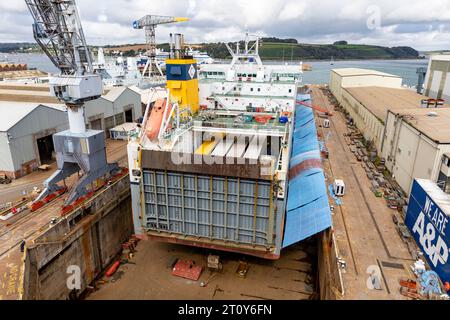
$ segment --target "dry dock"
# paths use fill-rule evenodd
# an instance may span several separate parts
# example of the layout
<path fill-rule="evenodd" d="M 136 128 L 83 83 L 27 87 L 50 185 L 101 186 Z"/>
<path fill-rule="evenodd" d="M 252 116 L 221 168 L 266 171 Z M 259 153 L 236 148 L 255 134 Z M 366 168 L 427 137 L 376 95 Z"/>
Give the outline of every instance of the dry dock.
<path fill-rule="evenodd" d="M 194 300 L 223 299 L 254 299 L 263 300 L 284 299 L 299 300 L 310 299 L 314 297 L 315 268 L 316 247 L 314 241 L 306 241 L 285 250 L 280 260 L 272 261 L 259 258 L 224 252 L 216 252 L 205 249 L 174 244 L 151 241 L 142 241 L 138 244 L 136 254 L 132 264 L 125 265 L 119 269 L 118 274 L 110 278 L 103 278 L 108 282 L 98 286 L 99 290 L 87 296 L 88 300 L 109 299 L 125 300 L 130 299 L 167 299 Z M 196 264 L 206 266 L 208 253 L 214 253 L 220 255 L 224 269 L 212 278 L 209 270 L 204 270 L 198 281 L 192 281 L 171 275 L 171 268 L 167 265 L 175 258 L 195 260 Z M 248 272 L 246 278 L 240 278 L 236 273 L 240 260 L 245 260 L 249 265 Z M 200 286 L 200 282 L 206 282 L 211 279 L 205 288 Z"/>
<path fill-rule="evenodd" d="M 320 297 L 343 299 L 406 299 L 399 292 L 399 279 L 412 277 L 408 267 L 413 261 L 406 245 L 399 236 L 391 216 L 397 212 L 388 208 L 384 199 L 376 197 L 370 189 L 370 183 L 363 169 L 347 145 L 343 134 L 347 131 L 345 120 L 338 111 L 330 118 L 331 126 L 327 129 L 318 126 L 320 136 L 325 137 L 325 144 L 329 152 L 329 159 L 324 161 L 324 168 L 327 174 L 329 184 L 335 176 L 344 178 L 347 190 L 341 206 L 336 205 L 331 197 L 329 203 L 334 205 L 333 222 L 337 248 L 332 245 L 325 253 L 317 247 L 321 242 L 307 241 L 282 250 L 280 260 L 272 261 L 219 252 L 224 262 L 224 270 L 215 277 L 207 287 L 200 287 L 199 283 L 208 280 L 211 275 L 206 270 L 197 282 L 172 276 L 168 263 L 175 258 L 191 259 L 205 267 L 208 250 L 178 245 L 148 241 L 140 241 L 132 264 L 126 265 L 115 278 L 108 279 L 86 298 L 91 299 L 310 299 Z M 312 87 L 313 102 L 333 112 L 333 107 L 326 96 L 319 87 Z M 235 271 L 240 259 L 247 259 L 250 263 L 249 273 L 247 279 L 241 279 L 236 276 Z M 367 284 L 369 277 L 374 270 L 380 274 L 381 290 L 370 289 Z M 337 262 L 337 258 L 346 263 L 346 268 L 341 268 Z M 342 283 L 337 270 L 341 269 Z M 324 241 L 324 247 L 328 247 L 328 241 Z M 322 120 L 315 118 L 319 125 Z M 341 283 L 344 289 L 342 294 Z M 323 290 L 320 294 L 319 287 Z"/>
<path fill-rule="evenodd" d="M 391 217 L 396 211 L 388 208 L 383 198 L 377 198 L 370 189 L 370 182 L 360 163 L 356 159 L 346 143 L 344 135 L 347 131 L 345 119 L 340 112 L 335 112 L 327 97 L 319 86 L 313 86 L 312 91 L 312 98 L 315 104 L 325 107 L 334 114 L 330 119 L 330 128 L 320 128 L 329 152 L 329 160 L 324 161 L 324 167 L 329 178 L 328 184 L 335 178 L 344 178 L 346 186 L 346 193 L 340 206 L 334 204 L 334 200 L 330 198 L 330 204 L 334 205 L 333 219 L 334 231 L 340 257 L 346 262 L 348 268 L 342 273 L 345 293 L 342 299 L 406 299 L 399 293 L 399 278 L 413 278 L 409 266 L 414 262 L 406 245 L 402 240 Z M 377 269 L 381 271 L 381 290 L 368 289 L 367 283 L 370 273 Z"/>
<path fill-rule="evenodd" d="M 55 200 L 46 206 L 34 212 L 28 210 L 21 213 L 9 220 L 0 222 L 0 299 L 10 300 L 21 299 L 23 292 L 24 266 L 23 262 L 24 254 L 20 252 L 20 243 L 24 239 L 28 242 L 41 234 L 49 230 L 49 222 L 54 218 L 60 217 L 61 206 L 64 202 L 62 197 Z M 32 189 L 36 185 L 40 186 L 42 182 L 52 172 L 36 172 L 16 180 L 11 185 L 2 185 L 0 189 L 0 196 L 3 202 L 3 195 L 19 197 L 22 190 Z M 126 142 L 122 141 L 107 141 L 107 155 L 109 161 L 117 161 L 123 164 L 126 159 Z M 12 190 L 8 189 L 12 186 Z"/>
<path fill-rule="evenodd" d="M 370 189 L 370 183 L 362 167 L 348 147 L 344 135 L 347 131 L 345 119 L 339 112 L 334 112 L 329 129 L 317 126 L 329 152 L 329 159 L 323 161 L 328 185 L 335 178 L 344 178 L 346 186 L 346 193 L 340 206 L 330 197 L 330 204 L 334 205 L 333 218 L 333 231 L 336 247 L 331 244 L 325 255 L 319 246 L 328 247 L 329 241 L 319 242 L 320 236 L 306 240 L 282 250 L 280 260 L 272 261 L 243 255 L 155 241 L 140 241 L 133 257 L 110 278 L 101 275 L 101 269 L 107 268 L 114 260 L 113 252 L 123 239 L 114 242 L 114 248 L 105 248 L 97 243 L 111 242 L 110 238 L 99 239 L 95 234 L 99 229 L 101 216 L 85 220 L 73 234 L 73 242 L 65 242 L 67 248 L 51 248 L 51 241 L 42 247 L 34 246 L 36 257 L 45 252 L 48 264 L 38 260 L 37 267 L 30 268 L 30 259 L 26 268 L 22 262 L 23 256 L 19 249 L 20 239 L 36 239 L 37 235 L 47 231 L 49 220 L 59 214 L 52 207 L 20 217 L 10 225 L 0 225 L 1 234 L 10 238 L 0 243 L 0 299 L 35 298 L 67 298 L 66 294 L 60 294 L 64 281 L 55 271 L 59 263 L 72 259 L 83 265 L 89 276 L 82 288 L 91 288 L 85 294 L 85 299 L 195 299 L 199 300 L 214 299 L 316 299 L 320 297 L 343 299 L 406 299 L 399 292 L 399 279 L 413 277 L 408 267 L 414 262 L 406 245 L 402 240 L 391 218 L 397 212 L 388 208 L 384 199 L 376 197 Z M 172 276 L 170 265 L 175 258 L 192 260 L 205 267 L 198 282 Z M 320 87 L 312 87 L 313 103 L 333 111 L 333 107 Z M 215 275 L 206 268 L 207 256 L 211 253 L 219 255 L 224 268 Z M 367 284 L 373 270 L 380 270 L 381 290 L 370 289 Z M 122 211 L 122 216 L 130 217 L 128 197 L 126 210 L 115 210 L 104 223 L 112 227 Z M 241 260 L 247 262 L 249 267 L 245 279 L 235 274 Z M 123 158 L 125 151 L 120 148 L 121 152 L 113 151 L 113 157 Z M 341 268 L 337 262 L 337 256 L 347 267 Z M 76 255 L 78 248 L 83 252 L 83 259 Z M 50 291 L 50 282 L 59 284 Z M 120 237 L 124 238 L 128 232 L 126 227 Z M 22 291 L 22 282 L 26 283 L 26 292 Z M 59 209 L 58 200 L 54 200 L 54 207 Z M 101 247 L 99 254 L 91 249 Z M 321 118 L 315 120 L 320 124 Z M 341 270 L 340 278 L 337 270 Z"/>

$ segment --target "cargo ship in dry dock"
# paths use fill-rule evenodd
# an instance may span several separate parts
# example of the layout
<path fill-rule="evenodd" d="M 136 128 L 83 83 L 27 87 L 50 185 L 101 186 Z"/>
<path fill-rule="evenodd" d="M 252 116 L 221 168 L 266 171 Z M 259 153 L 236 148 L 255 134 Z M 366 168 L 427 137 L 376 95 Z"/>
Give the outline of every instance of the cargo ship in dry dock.
<path fill-rule="evenodd" d="M 258 53 L 259 40 L 246 37 L 243 49 L 237 42 L 235 50 L 226 45 L 233 59 L 230 64 L 206 64 L 198 68 L 196 61 L 184 50 L 183 35 L 177 34 L 171 37 L 170 57 L 166 60 L 167 96 L 147 108 L 141 128 L 130 140 L 128 147 L 133 216 L 135 233 L 142 238 L 241 253 L 277 260 L 283 248 L 331 227 L 331 218 L 310 96 L 298 92 L 302 74 L 302 65 L 263 65 Z"/>

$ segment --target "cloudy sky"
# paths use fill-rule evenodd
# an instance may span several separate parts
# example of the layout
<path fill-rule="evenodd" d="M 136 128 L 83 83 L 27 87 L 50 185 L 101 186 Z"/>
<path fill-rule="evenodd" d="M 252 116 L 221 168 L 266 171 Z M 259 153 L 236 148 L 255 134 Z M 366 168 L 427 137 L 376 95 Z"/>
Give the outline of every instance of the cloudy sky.
<path fill-rule="evenodd" d="M 450 49 L 450 0 L 275 0 L 77 0 L 88 43 L 95 45 L 131 43 L 144 43 L 144 31 L 131 29 L 132 21 L 146 14 L 185 16 L 192 20 L 178 24 L 157 27 L 157 42 L 167 41 L 169 32 L 183 32 L 188 42 L 232 41 L 240 39 L 246 30 L 259 35 L 294 38 L 305 43 L 329 43 L 339 40 L 346 40 L 351 43 L 360 43 L 390 46 L 408 45 L 420 50 Z M 31 27 L 32 19 L 23 0 L 0 0 L 0 42 L 10 42 L 33 41 Z"/>

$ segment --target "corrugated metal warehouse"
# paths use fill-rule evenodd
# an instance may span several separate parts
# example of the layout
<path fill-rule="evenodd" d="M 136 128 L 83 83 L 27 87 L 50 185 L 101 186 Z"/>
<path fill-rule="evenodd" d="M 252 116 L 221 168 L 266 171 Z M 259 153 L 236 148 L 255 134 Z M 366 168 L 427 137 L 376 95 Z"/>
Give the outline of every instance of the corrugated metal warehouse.
<path fill-rule="evenodd" d="M 450 98 L 450 55 L 435 55 L 431 56 L 427 72 L 426 78 L 424 83 L 425 87 L 424 94 L 429 96 L 435 99 L 443 99 L 449 102 Z"/>
<path fill-rule="evenodd" d="M 85 103 L 85 121 L 88 128 L 100 130 L 104 130 L 107 136 L 109 136 L 109 129 L 125 122 L 132 122 L 142 116 L 141 101 L 141 95 L 127 87 L 113 87 L 104 89 L 104 94 L 98 99 Z M 44 84 L 21 85 L 13 84 L 0 84 L 0 101 L 31 102 L 48 104 L 49 103 L 59 104 L 60 102 L 54 97 L 50 95 L 49 86 Z"/>
<path fill-rule="evenodd" d="M 85 113 L 86 123 L 90 129 L 105 130 L 107 137 L 109 137 L 109 129 L 126 122 L 132 122 L 142 116 L 141 99 L 140 94 L 127 87 L 115 87 L 104 90 L 108 92 L 96 100 L 90 101 L 85 104 Z"/>
<path fill-rule="evenodd" d="M 52 135 L 57 132 L 68 129 L 68 120 L 64 105 L 50 94 L 48 85 L 38 84 L 27 85 L 23 84 L 0 84 L 0 111 L 2 115 L 7 115 L 6 119 L 0 119 L 0 171 L 13 178 L 17 178 L 33 171 L 40 165 L 52 161 L 51 154 L 53 150 L 53 144 Z M 137 92 L 125 87 L 106 88 L 105 93 L 101 98 L 86 103 L 85 114 L 86 125 L 91 129 L 104 130 L 108 138 L 110 129 L 125 122 L 131 122 L 142 116 L 141 103 L 141 97 Z"/>
<path fill-rule="evenodd" d="M 381 154 L 383 139 L 384 129 L 388 110 L 393 110 L 409 108 L 414 109 L 421 107 L 421 100 L 425 97 L 413 91 L 406 89 L 401 89 L 377 87 L 353 87 L 342 89 L 342 105 L 349 113 L 358 129 L 359 129 L 366 139 L 373 142 L 379 154 Z"/>
<path fill-rule="evenodd" d="M 444 189 L 448 190 L 450 161 L 446 155 L 450 153 L 450 134 L 448 123 L 450 123 L 450 110 L 448 103 L 438 108 L 425 108 L 422 100 L 429 98 L 411 90 L 400 87 L 402 78 L 386 76 L 381 72 L 377 77 L 377 71 L 350 68 L 333 70 L 330 80 L 330 88 L 344 109 L 348 112 L 357 128 L 363 135 L 365 139 L 373 142 L 379 156 L 385 159 L 387 168 L 404 191 L 409 193 L 414 178 L 424 178 L 439 182 Z M 372 84 L 381 82 L 384 84 L 375 86 Z M 424 92 L 431 92 L 427 88 Z"/>
<path fill-rule="evenodd" d="M 408 109 L 389 111 L 386 123 L 386 136 L 382 152 L 383 156 L 386 160 L 386 165 L 399 184 L 406 192 L 410 191 L 414 178 L 419 178 L 430 179 L 438 183 L 441 188 L 448 191 L 449 176 L 450 178 L 448 155 L 450 155 L 450 108 L 418 108 L 414 109 Z"/>
<path fill-rule="evenodd" d="M 356 68 L 339 68 L 337 69 L 332 69 L 330 73 L 330 81 L 329 86 L 330 90 L 339 102 L 342 104 L 342 96 L 344 88 L 367 86 L 374 86 L 394 88 L 401 88 L 402 84 L 402 78 L 398 76 L 373 70 Z"/>
<path fill-rule="evenodd" d="M 3 115 L 0 119 L 0 172 L 12 178 L 17 178 L 29 173 L 37 168 L 40 164 L 47 163 L 52 161 L 53 144 L 52 135 L 59 131 L 66 130 L 68 126 L 67 113 L 64 105 L 58 104 L 46 104 L 31 102 L 8 102 L 0 101 L 0 114 Z"/>

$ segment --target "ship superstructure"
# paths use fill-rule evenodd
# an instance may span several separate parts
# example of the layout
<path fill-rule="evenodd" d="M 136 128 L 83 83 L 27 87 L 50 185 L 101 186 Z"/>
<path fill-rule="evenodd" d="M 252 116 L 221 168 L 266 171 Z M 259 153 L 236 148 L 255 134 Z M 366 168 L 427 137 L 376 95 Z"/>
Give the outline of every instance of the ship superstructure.
<path fill-rule="evenodd" d="M 210 64 L 214 63 L 214 59 L 210 57 L 206 51 L 201 51 L 190 48 L 188 49 L 187 54 L 192 57 L 197 61 L 197 65 Z M 170 53 L 161 49 L 156 49 L 155 58 L 155 62 L 160 70 L 165 71 L 165 60 L 169 58 Z M 138 57 L 137 64 L 139 69 L 144 70 L 147 64 L 149 58 L 144 55 Z"/>
<path fill-rule="evenodd" d="M 259 37 L 252 41 L 247 33 L 244 48 L 240 48 L 238 41 L 235 51 L 226 44 L 232 58 L 231 64 L 209 64 L 201 65 L 199 73 L 200 81 L 199 87 L 200 103 L 201 108 L 219 110 L 252 111 L 258 109 L 258 111 L 276 112 L 280 110 L 287 111 L 292 111 L 297 86 L 302 80 L 302 65 L 263 65 L 258 53 L 259 43 Z"/>
<path fill-rule="evenodd" d="M 110 58 L 107 62 L 104 55 L 103 48 L 99 48 L 97 62 L 93 64 L 95 73 L 101 75 L 104 86 L 129 86 L 138 85 L 142 83 L 143 78 L 141 73 L 138 68 L 136 58 L 130 57 L 124 58 L 120 56 L 112 60 Z"/>
<path fill-rule="evenodd" d="M 128 150 L 135 231 L 140 237 L 244 253 L 271 259 L 278 259 L 282 247 L 285 216 L 289 165 L 292 140 L 292 121 L 298 83 L 301 79 L 302 68 L 298 66 L 264 66 L 258 55 L 258 40 L 252 42 L 247 37 L 244 50 L 230 51 L 234 60 L 228 65 L 208 64 L 198 72 L 196 61 L 183 50 L 183 37 L 176 34 L 171 46 L 170 59 L 166 59 L 167 71 L 167 97 L 147 107 L 141 129 L 129 142 Z"/>

